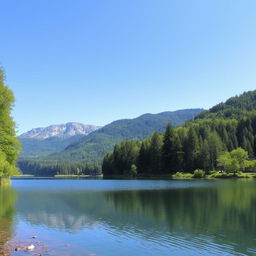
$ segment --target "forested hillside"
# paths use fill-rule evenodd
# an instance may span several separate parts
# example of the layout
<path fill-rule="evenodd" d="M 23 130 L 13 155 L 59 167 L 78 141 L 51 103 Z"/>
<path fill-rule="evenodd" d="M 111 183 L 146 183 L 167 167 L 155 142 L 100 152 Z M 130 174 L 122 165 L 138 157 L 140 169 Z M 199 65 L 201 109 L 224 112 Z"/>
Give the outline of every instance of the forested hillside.
<path fill-rule="evenodd" d="M 13 105 L 14 101 L 14 97 L 12 92 L 5 84 L 4 77 L 4 73 L 2 69 L 0 69 L 0 176 L 9 176 L 13 175 L 17 173 L 17 168 L 15 167 L 18 154 L 19 150 L 19 144 L 16 137 L 15 130 L 15 124 L 11 116 L 11 112 Z"/>
<path fill-rule="evenodd" d="M 72 144 L 66 148 L 63 152 L 53 154 L 48 158 L 51 159 L 57 160 L 64 159 L 81 160 L 94 161 L 101 161 L 105 154 L 113 149 L 115 144 L 128 139 L 143 139 L 148 136 L 152 135 L 153 132 L 158 131 L 160 132 L 164 130 L 167 124 L 170 123 L 174 126 L 178 126 L 182 124 L 186 121 L 194 118 L 203 109 L 190 109 L 188 110 L 182 110 L 171 112 L 165 112 L 158 114 L 146 114 L 134 119 L 128 119 L 120 120 L 113 122 L 94 132 L 84 137 L 76 143 Z"/>
<path fill-rule="evenodd" d="M 29 157 L 34 157 L 32 158 L 46 156 L 52 153 L 64 150 L 67 146 L 75 142 L 76 142 L 84 136 L 85 135 L 76 135 L 68 138 L 52 137 L 45 139 L 41 140 L 32 138 L 19 138 L 20 143 L 21 142 L 22 146 L 22 150 L 19 156 L 20 158 Z"/>
<path fill-rule="evenodd" d="M 225 103 L 222 103 L 218 104 L 206 111 L 201 112 L 196 118 L 200 119 L 207 118 L 239 118 L 251 111 L 255 110 L 256 108 L 256 90 L 254 91 L 244 92 L 242 95 L 229 98 Z"/>
<path fill-rule="evenodd" d="M 168 124 L 165 133 L 160 133 L 156 132 L 153 136 L 141 141 L 127 141 L 120 144 L 116 145 L 113 152 L 106 155 L 103 164 L 103 171 L 104 175 L 128 174 L 132 175 L 141 174 L 169 174 L 178 172 L 192 172 L 196 169 L 202 169 L 209 172 L 218 168 L 218 159 L 223 152 L 231 151 L 239 147 L 247 151 L 250 158 L 254 158 L 256 154 L 256 97 L 255 99 L 256 91 L 245 93 L 240 96 L 231 98 L 225 103 L 220 104 L 207 111 L 200 113 L 194 121 L 188 122 L 184 125 L 175 129 Z"/>

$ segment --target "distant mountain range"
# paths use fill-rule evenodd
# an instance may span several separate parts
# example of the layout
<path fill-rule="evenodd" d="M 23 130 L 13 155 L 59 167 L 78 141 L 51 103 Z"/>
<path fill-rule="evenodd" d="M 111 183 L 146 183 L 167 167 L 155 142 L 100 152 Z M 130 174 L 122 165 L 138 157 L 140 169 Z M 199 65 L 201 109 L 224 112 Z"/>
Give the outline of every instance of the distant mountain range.
<path fill-rule="evenodd" d="M 112 150 L 115 144 L 128 139 L 142 139 L 150 135 L 156 131 L 163 131 L 168 123 L 171 123 L 174 127 L 181 125 L 186 121 L 194 118 L 199 113 L 203 111 L 203 109 L 188 109 L 169 112 L 165 112 L 157 114 L 145 114 L 133 119 L 126 119 L 115 121 L 103 127 L 91 125 L 86 125 L 78 123 L 70 123 L 59 125 L 54 125 L 44 128 L 36 128 L 21 135 L 20 140 L 22 144 L 22 150 L 20 157 L 24 158 L 37 157 L 54 160 L 74 160 L 97 161 L 101 160 L 106 153 Z"/>
<path fill-rule="evenodd" d="M 194 118 L 199 113 L 203 111 L 203 109 L 187 109 L 185 110 L 181 110 L 170 112 L 165 112 L 157 114 L 145 114 L 133 119 L 126 119 L 115 121 L 83 137 L 76 142 L 71 144 L 64 150 L 62 152 L 54 153 L 48 156 L 47 159 L 58 160 L 68 159 L 70 160 L 101 161 L 106 153 L 113 150 L 115 144 L 128 139 L 143 139 L 148 136 L 152 135 L 152 133 L 157 131 L 162 132 L 169 123 L 175 127 L 181 125 L 186 121 Z"/>
<path fill-rule="evenodd" d="M 98 129 L 102 127 L 98 126 L 92 125 L 87 125 L 79 123 L 73 122 L 57 125 L 52 125 L 47 127 L 41 128 L 35 128 L 27 132 L 20 135 L 19 139 L 22 144 L 22 151 L 19 157 L 38 157 L 45 156 L 51 153 L 59 151 L 64 150 L 68 145 L 77 141 L 83 137 Z"/>
<path fill-rule="evenodd" d="M 47 127 L 39 128 L 35 128 L 27 132 L 20 135 L 20 138 L 41 139 L 39 140 L 50 138 L 50 137 L 67 138 L 78 135 L 87 135 L 92 132 L 102 127 L 98 126 L 92 125 L 86 125 L 81 123 L 73 122 L 69 122 L 69 123 L 57 125 L 52 125 Z"/>

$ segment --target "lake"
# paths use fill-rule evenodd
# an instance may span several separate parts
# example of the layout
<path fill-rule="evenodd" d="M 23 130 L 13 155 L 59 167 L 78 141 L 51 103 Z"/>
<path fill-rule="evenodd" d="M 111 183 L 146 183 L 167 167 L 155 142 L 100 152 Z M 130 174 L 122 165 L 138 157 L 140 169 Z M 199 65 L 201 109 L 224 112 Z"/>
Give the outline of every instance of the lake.
<path fill-rule="evenodd" d="M 14 179 L 10 188 L 2 187 L 0 191 L 0 251 L 7 247 L 12 251 L 10 255 L 39 255 L 39 251 L 44 255 L 127 256 L 214 255 L 256 255 L 256 180 L 191 180 L 187 181 L 137 180 L 72 180 L 50 179 Z M 23 251 L 13 252 L 13 243 L 21 245 L 33 243 L 37 248 L 31 252 Z M 9 255 L 5 252 L 0 252 L 0 255 Z"/>

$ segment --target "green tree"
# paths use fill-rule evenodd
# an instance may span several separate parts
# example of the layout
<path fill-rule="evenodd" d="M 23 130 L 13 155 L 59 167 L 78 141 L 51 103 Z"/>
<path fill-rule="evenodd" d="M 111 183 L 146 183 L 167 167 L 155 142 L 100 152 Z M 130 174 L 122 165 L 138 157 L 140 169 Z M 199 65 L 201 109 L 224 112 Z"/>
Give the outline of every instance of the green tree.
<path fill-rule="evenodd" d="M 2 69 L 0 69 L 0 176 L 9 176 L 13 175 L 18 172 L 16 167 L 15 167 L 19 151 L 19 144 L 15 132 L 15 124 L 11 116 L 11 113 L 14 101 L 14 97 L 12 92 L 4 83 L 4 73 Z"/>
<path fill-rule="evenodd" d="M 156 132 L 152 135 L 149 151 L 149 160 L 151 169 L 151 173 L 159 174 L 161 173 L 162 163 L 162 152 L 163 139 L 161 134 Z"/>
<path fill-rule="evenodd" d="M 200 153 L 200 148 L 199 139 L 194 127 L 192 126 L 191 126 L 188 132 L 188 136 L 187 140 L 185 144 L 185 151 L 186 169 L 191 172 L 195 170 L 196 169 L 197 169 L 199 153 Z"/>
<path fill-rule="evenodd" d="M 243 171 L 248 164 L 248 160 L 247 162 L 248 156 L 248 152 L 241 148 L 238 148 L 230 152 L 226 152 L 219 157 L 218 160 L 219 166 L 223 168 L 227 173 L 231 172 L 235 173 L 239 171 Z"/>
<path fill-rule="evenodd" d="M 137 161 L 138 173 L 149 173 L 150 171 L 150 152 L 149 152 L 151 140 L 148 138 L 147 137 L 142 143 L 139 153 Z"/>
<path fill-rule="evenodd" d="M 131 165 L 130 174 L 133 178 L 134 177 L 137 175 L 137 166 L 134 164 Z"/>
<path fill-rule="evenodd" d="M 164 136 L 162 150 L 162 154 L 163 168 L 165 172 L 175 173 L 181 169 L 182 153 L 182 146 L 180 141 L 179 138 L 175 132 L 174 128 L 169 124 L 166 128 L 166 130 Z"/>

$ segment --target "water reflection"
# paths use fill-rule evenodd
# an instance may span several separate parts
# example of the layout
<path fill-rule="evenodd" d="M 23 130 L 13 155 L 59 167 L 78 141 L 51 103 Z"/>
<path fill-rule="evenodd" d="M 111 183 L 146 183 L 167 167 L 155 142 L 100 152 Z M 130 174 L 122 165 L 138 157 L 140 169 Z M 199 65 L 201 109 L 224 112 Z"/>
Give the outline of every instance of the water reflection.
<path fill-rule="evenodd" d="M 58 191 L 47 191 L 47 189 L 38 191 L 25 190 L 19 192 L 19 199 L 17 203 L 17 212 L 22 219 L 34 225 L 44 225 L 50 228 L 75 233 L 86 228 L 97 229 L 98 226 L 103 226 L 116 236 L 124 233 L 128 236 L 135 236 L 145 240 L 156 241 L 168 247 L 171 241 L 181 245 L 184 240 L 188 244 L 193 242 L 193 246 L 205 246 L 202 241 L 228 248 L 249 255 L 248 250 L 255 253 L 256 215 L 256 182 L 228 181 L 217 183 L 213 186 L 185 187 L 171 189 L 143 190 L 94 191 L 76 190 L 67 192 L 63 189 Z M 5 212 L 13 212 L 13 207 Z M 197 240 L 200 236 L 201 242 Z"/>
<path fill-rule="evenodd" d="M 2 184 L 0 186 L 0 255 L 8 255 L 8 253 L 5 249 L 5 246 L 8 240 L 11 238 L 12 234 L 12 229 L 13 219 L 15 212 L 15 208 L 16 194 L 15 190 L 12 189 L 10 185 Z"/>

